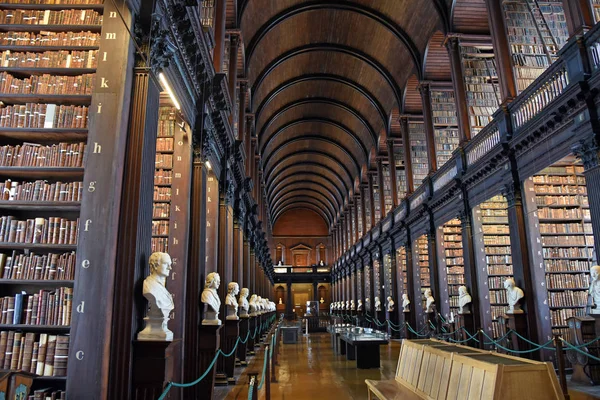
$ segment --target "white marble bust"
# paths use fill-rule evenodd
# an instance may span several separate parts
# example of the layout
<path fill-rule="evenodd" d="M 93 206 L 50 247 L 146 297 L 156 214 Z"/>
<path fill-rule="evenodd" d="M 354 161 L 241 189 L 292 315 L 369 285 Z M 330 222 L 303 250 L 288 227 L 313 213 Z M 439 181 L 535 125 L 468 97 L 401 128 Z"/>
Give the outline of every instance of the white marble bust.
<path fill-rule="evenodd" d="M 381 302 L 379 298 L 380 297 L 375 297 L 375 311 L 382 311 L 381 306 Z"/>
<path fill-rule="evenodd" d="M 350 301 L 350 310 L 353 311 L 355 310 L 355 303 L 353 299 L 351 300 Z"/>
<path fill-rule="evenodd" d="M 168 253 L 154 252 L 149 259 L 149 265 L 150 273 L 144 281 L 142 292 L 148 303 L 148 310 L 145 319 L 145 328 L 137 334 L 137 339 L 141 341 L 147 340 L 158 341 L 173 341 L 173 333 L 168 328 L 169 315 L 174 308 L 174 302 L 171 294 L 166 287 L 166 280 L 171 270 L 172 261 Z"/>
<path fill-rule="evenodd" d="M 431 289 L 427 288 L 424 293 L 426 300 L 426 313 L 430 313 L 434 312 L 433 308 L 435 303 L 435 299 L 432 295 L 432 293 Z"/>
<path fill-rule="evenodd" d="M 258 315 L 257 312 L 257 305 L 256 303 L 257 299 L 257 295 L 255 294 L 253 294 L 250 299 L 249 302 L 249 309 L 250 313 L 249 316 L 251 317 L 255 317 Z"/>
<path fill-rule="evenodd" d="M 276 311 L 276 305 L 275 303 L 271 301 L 270 304 L 270 311 Z"/>
<path fill-rule="evenodd" d="M 278 304 L 280 305 L 284 304 L 282 303 L 282 299 L 280 296 Z"/>
<path fill-rule="evenodd" d="M 359 299 L 358 302 L 357 307 L 357 311 L 363 311 L 363 303 L 361 299 Z"/>
<path fill-rule="evenodd" d="M 257 296 L 256 302 L 257 312 L 258 315 L 262 315 L 264 311 L 264 305 L 263 300 L 261 296 Z"/>
<path fill-rule="evenodd" d="M 221 302 L 217 292 L 220 284 L 220 278 L 219 274 L 215 272 L 210 272 L 206 278 L 205 282 L 205 286 L 201 296 L 201 301 L 204 305 L 204 318 L 202 321 L 202 325 L 221 325 L 221 321 L 218 319 Z"/>
<path fill-rule="evenodd" d="M 238 310 L 238 304 L 237 300 L 235 296 L 239 294 L 239 287 L 238 283 L 234 282 L 230 282 L 228 285 L 228 291 L 225 304 L 226 304 L 227 315 L 226 318 L 228 320 L 240 320 L 237 314 Z"/>
<path fill-rule="evenodd" d="M 470 314 L 470 303 L 472 302 L 472 298 L 468 292 L 467 287 L 463 285 L 459 287 L 459 309 L 458 313 L 461 314 Z"/>
<path fill-rule="evenodd" d="M 596 265 L 591 267 L 590 272 L 590 284 L 588 292 L 591 300 L 591 305 L 590 314 L 600 314 L 600 266 Z"/>
<path fill-rule="evenodd" d="M 518 287 L 517 287 L 513 278 L 507 278 L 504 282 L 504 287 L 506 290 L 507 299 L 509 306 L 506 312 L 508 314 L 520 314 L 524 313 L 519 303 L 524 296 L 524 292 Z"/>
<path fill-rule="evenodd" d="M 247 298 L 249 294 L 249 289 L 247 288 L 242 288 L 240 294 L 239 301 L 238 299 L 239 314 L 240 318 L 248 318 L 249 316 L 249 304 Z"/>
<path fill-rule="evenodd" d="M 350 310 L 350 302 L 348 299 L 345 303 L 345 310 L 348 310 L 346 311 Z"/>
<path fill-rule="evenodd" d="M 388 295 L 387 300 L 387 311 L 389 312 L 393 312 L 395 308 L 395 303 L 390 295 L 389 297 Z"/>
<path fill-rule="evenodd" d="M 402 297 L 403 301 L 402 302 L 403 312 L 410 312 L 410 301 L 407 293 L 403 293 Z"/>

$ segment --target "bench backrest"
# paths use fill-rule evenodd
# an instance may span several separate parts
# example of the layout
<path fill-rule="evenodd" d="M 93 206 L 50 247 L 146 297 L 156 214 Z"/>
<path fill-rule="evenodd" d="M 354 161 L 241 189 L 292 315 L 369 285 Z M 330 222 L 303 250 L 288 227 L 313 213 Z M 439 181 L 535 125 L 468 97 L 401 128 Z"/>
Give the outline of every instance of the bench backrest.
<path fill-rule="evenodd" d="M 417 393 L 429 399 L 445 399 L 447 393 L 453 358 L 454 354 L 432 346 L 424 346 L 423 353 L 419 377 L 416 390 Z"/>

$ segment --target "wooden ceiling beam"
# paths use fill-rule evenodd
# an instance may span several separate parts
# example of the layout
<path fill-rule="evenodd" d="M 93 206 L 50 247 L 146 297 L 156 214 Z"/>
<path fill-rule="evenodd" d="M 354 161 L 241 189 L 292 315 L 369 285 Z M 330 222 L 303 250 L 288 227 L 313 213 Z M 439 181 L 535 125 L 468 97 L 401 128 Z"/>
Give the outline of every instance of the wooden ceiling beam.
<path fill-rule="evenodd" d="M 310 81 L 317 81 L 336 82 L 347 86 L 360 93 L 376 110 L 382 121 L 382 126 L 387 126 L 387 113 L 385 109 L 376 97 L 371 93 L 362 85 L 343 76 L 332 74 L 307 74 L 303 75 L 300 75 L 282 83 L 270 92 L 261 102 L 255 110 L 255 115 L 257 119 L 260 118 L 261 111 L 280 93 L 300 83 Z M 373 139 L 374 146 L 377 142 L 376 135 Z"/>
<path fill-rule="evenodd" d="M 266 190 L 268 191 L 271 185 L 275 184 L 276 181 L 284 178 L 289 175 L 293 175 L 295 172 L 292 171 L 293 168 L 301 168 L 304 173 L 312 168 L 316 168 L 324 174 L 327 173 L 331 173 L 345 190 L 347 193 L 350 189 L 346 182 L 337 172 L 332 169 L 328 165 L 313 161 L 309 162 L 303 161 L 295 164 L 289 165 L 279 170 L 272 180 L 271 181 L 269 176 L 265 184 Z M 318 173 L 310 171 L 316 174 Z"/>
<path fill-rule="evenodd" d="M 282 193 L 280 198 L 276 199 L 274 204 L 268 206 L 270 207 L 271 215 L 276 214 L 280 205 L 286 204 L 286 201 L 294 202 L 296 200 L 300 201 L 306 198 L 311 198 L 319 203 L 326 210 L 327 210 L 332 220 L 337 211 L 333 204 L 329 199 L 320 192 L 315 190 L 305 189 L 296 189 L 283 193 Z"/>
<path fill-rule="evenodd" d="M 300 46 L 285 52 L 281 54 L 271 61 L 257 76 L 252 87 L 252 92 L 257 93 L 258 89 L 266 78 L 271 74 L 275 68 L 287 60 L 300 55 L 312 52 L 323 51 L 338 53 L 349 55 L 362 61 L 369 65 L 379 73 L 389 85 L 396 99 L 397 105 L 400 106 L 402 99 L 402 91 L 390 72 L 386 67 L 370 55 L 350 46 L 333 43 L 312 43 Z"/>
<path fill-rule="evenodd" d="M 290 191 L 298 189 L 314 190 L 317 189 L 312 186 L 315 185 L 323 189 L 326 193 L 318 192 L 323 195 L 328 198 L 333 198 L 335 201 L 334 209 L 336 210 L 340 209 L 343 205 L 343 201 L 344 200 L 340 201 L 332 190 L 327 186 L 319 182 L 311 180 L 305 180 L 299 181 L 291 182 L 286 186 L 273 191 L 272 193 L 268 194 L 269 198 L 268 204 L 276 204 L 276 200 L 278 196 L 282 196 Z"/>
<path fill-rule="evenodd" d="M 273 187 L 265 187 L 266 192 L 268 196 L 268 200 L 270 201 L 271 197 L 269 194 L 278 190 L 283 185 L 290 183 L 297 182 L 303 180 L 309 180 L 313 181 L 316 179 L 320 179 L 328 184 L 333 191 L 337 193 L 339 202 L 343 204 L 344 198 L 344 194 L 340 189 L 333 181 L 323 174 L 313 171 L 305 170 L 294 173 L 286 175 L 283 179 L 279 179 L 276 184 L 275 182 Z"/>
<path fill-rule="evenodd" d="M 277 214 L 272 215 L 273 221 L 273 226 L 274 226 L 279 217 L 283 215 L 285 212 L 297 209 L 308 209 L 317 212 L 328 224 L 330 230 L 333 223 L 328 214 L 323 211 L 320 207 L 314 204 L 307 201 L 301 201 L 297 202 L 289 203 L 278 210 Z"/>

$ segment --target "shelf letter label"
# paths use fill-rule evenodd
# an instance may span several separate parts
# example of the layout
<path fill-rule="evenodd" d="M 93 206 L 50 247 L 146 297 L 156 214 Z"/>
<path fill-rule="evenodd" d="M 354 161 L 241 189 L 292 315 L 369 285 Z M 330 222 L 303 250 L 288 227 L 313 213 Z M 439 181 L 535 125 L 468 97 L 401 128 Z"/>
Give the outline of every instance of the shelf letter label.
<path fill-rule="evenodd" d="M 97 181 L 91 181 L 89 184 L 88 188 L 88 192 L 92 193 L 95 192 L 96 188 L 95 190 L 95 185 Z"/>
<path fill-rule="evenodd" d="M 82 351 L 77 351 L 75 357 L 76 355 L 77 360 L 83 360 L 84 356 L 84 352 Z"/>
<path fill-rule="evenodd" d="M 111 11 L 109 14 L 109 18 L 115 18 L 117 17 L 117 13 L 115 11 Z"/>
<path fill-rule="evenodd" d="M 102 112 L 102 103 L 98 103 L 97 114 L 101 114 Z"/>
<path fill-rule="evenodd" d="M 84 260 L 83 260 L 81 264 L 82 268 L 87 269 L 88 269 L 90 265 L 90 261 L 86 259 Z"/>
<path fill-rule="evenodd" d="M 91 219 L 87 219 L 85 222 L 84 232 L 85 231 L 89 231 L 89 226 L 92 222 L 92 220 Z"/>
<path fill-rule="evenodd" d="M 78 313 L 82 314 L 84 313 L 84 309 L 85 301 L 83 301 L 78 305 L 77 305 L 76 309 Z"/>
<path fill-rule="evenodd" d="M 101 77 L 101 83 L 100 87 L 103 88 L 108 88 L 108 83 L 107 85 L 108 81 L 105 79 L 107 78 Z"/>
<path fill-rule="evenodd" d="M 93 153 L 96 154 L 100 154 L 102 149 L 102 146 L 97 143 L 99 142 L 94 142 L 94 146 Z"/>
<path fill-rule="evenodd" d="M 106 33 L 106 37 L 105 35 L 106 40 L 115 40 L 116 38 L 116 33 L 112 32 L 114 33 Z"/>

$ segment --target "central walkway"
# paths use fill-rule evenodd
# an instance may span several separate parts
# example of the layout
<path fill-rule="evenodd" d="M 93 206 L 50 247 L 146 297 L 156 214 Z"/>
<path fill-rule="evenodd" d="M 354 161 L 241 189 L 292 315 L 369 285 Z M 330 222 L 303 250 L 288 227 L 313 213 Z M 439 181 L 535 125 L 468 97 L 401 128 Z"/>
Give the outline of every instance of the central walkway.
<path fill-rule="evenodd" d="M 381 369 L 360 370 L 356 368 L 356 361 L 347 361 L 345 356 L 334 355 L 328 333 L 316 333 L 309 336 L 300 336 L 298 344 L 280 344 L 279 363 L 276 369 L 277 383 L 271 383 L 271 400 L 332 399 L 359 399 L 363 400 L 368 397 L 364 379 L 393 379 L 399 354 L 400 346 L 399 341 L 392 341 L 388 346 L 381 346 Z M 230 400 L 247 400 L 247 378 L 245 374 L 238 380 L 238 384 L 231 390 L 225 399 Z M 247 370 L 251 370 L 258 365 L 262 369 L 262 357 L 257 358 Z M 259 397 L 264 399 L 264 388 Z"/>

